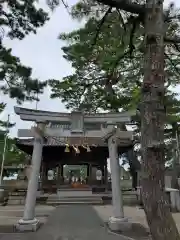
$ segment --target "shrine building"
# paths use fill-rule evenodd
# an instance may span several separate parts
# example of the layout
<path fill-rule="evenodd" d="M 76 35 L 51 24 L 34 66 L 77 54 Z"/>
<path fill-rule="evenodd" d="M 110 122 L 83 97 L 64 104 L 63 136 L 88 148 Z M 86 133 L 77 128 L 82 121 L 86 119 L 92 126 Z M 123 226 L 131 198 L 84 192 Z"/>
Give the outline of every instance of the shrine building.
<path fill-rule="evenodd" d="M 36 123 L 41 123 L 45 124 L 45 129 L 43 135 L 43 139 L 42 158 L 40 171 L 41 187 L 45 192 L 51 191 L 56 192 L 59 188 L 72 187 L 92 187 L 100 184 L 106 190 L 108 182 L 107 159 L 109 156 L 108 146 L 107 142 L 103 138 L 107 131 L 109 126 L 117 126 L 131 121 L 131 117 L 133 113 L 126 112 L 122 113 L 109 113 L 87 114 L 80 112 L 65 113 L 42 111 L 15 107 L 15 113 L 19 115 L 22 120 L 27 121 L 32 121 Z M 16 144 L 19 149 L 32 156 L 35 142 L 34 135 L 34 128 L 31 129 L 22 129 L 18 130 L 18 137 Z M 133 145 L 132 136 L 132 132 L 126 131 L 122 131 L 118 140 L 118 153 L 119 155 L 129 150 Z M 76 175 L 76 184 L 72 184 L 73 171 L 70 172 L 68 176 L 63 173 L 66 165 L 76 165 L 86 167 L 86 175 L 81 182 L 80 177 Z M 102 173 L 102 177 L 101 181 L 97 181 L 96 176 L 96 171 L 99 169 Z M 48 179 L 48 173 L 50 169 L 54 172 L 54 176 L 50 179 Z"/>

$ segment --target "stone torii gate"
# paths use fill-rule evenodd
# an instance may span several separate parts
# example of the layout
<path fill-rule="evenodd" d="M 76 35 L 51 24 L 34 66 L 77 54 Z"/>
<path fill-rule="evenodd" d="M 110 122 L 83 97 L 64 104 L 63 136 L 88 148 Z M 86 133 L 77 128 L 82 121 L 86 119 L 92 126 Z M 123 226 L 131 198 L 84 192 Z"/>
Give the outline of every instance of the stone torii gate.
<path fill-rule="evenodd" d="M 64 137 L 78 136 L 83 138 L 86 137 L 94 137 L 101 138 L 108 143 L 112 180 L 113 215 L 110 219 L 110 227 L 116 229 L 120 227 L 121 223 L 127 223 L 127 219 L 124 218 L 123 208 L 120 184 L 120 180 L 119 163 L 117 147 L 119 144 L 128 145 L 132 144 L 132 140 L 133 132 L 127 131 L 122 131 L 116 127 L 119 124 L 131 122 L 131 117 L 135 115 L 135 112 L 112 113 L 84 114 L 80 112 L 62 113 L 43 111 L 15 107 L 15 113 L 19 115 L 22 120 L 37 122 L 36 125 L 30 129 L 22 129 L 18 130 L 18 137 L 34 137 L 34 144 L 32 158 L 32 169 L 28 183 L 28 187 L 24 212 L 22 220 L 21 218 L 16 226 L 19 231 L 36 231 L 39 226 L 39 222 L 35 217 L 35 208 L 39 175 L 41 163 L 44 137 L 49 136 L 66 138 Z M 51 127 L 51 122 L 57 122 L 63 125 L 70 124 L 70 129 L 57 128 L 55 129 Z M 100 124 L 100 129 L 87 131 L 85 127 L 89 122 L 95 125 Z"/>
<path fill-rule="evenodd" d="M 108 129 L 109 131 L 104 135 L 103 139 L 108 142 L 109 155 L 110 161 L 111 174 L 112 192 L 112 194 L 113 216 L 111 216 L 108 223 L 111 230 L 115 230 L 115 231 L 119 230 L 123 230 L 131 228 L 132 223 L 128 222 L 128 218 L 125 218 L 124 215 L 123 204 L 123 200 L 120 182 L 120 173 L 119 162 L 118 147 L 119 143 L 122 138 L 122 132 L 121 130 L 110 125 L 109 124 Z M 129 132 L 129 136 L 133 141 L 133 136 L 132 132 Z"/>

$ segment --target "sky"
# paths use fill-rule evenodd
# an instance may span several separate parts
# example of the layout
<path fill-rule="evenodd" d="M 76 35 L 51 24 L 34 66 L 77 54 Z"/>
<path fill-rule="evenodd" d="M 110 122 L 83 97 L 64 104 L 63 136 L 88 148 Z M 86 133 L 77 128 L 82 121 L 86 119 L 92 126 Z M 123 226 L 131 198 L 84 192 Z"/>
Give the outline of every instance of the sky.
<path fill-rule="evenodd" d="M 75 29 L 79 28 L 82 24 L 74 20 L 72 20 L 64 6 L 60 6 L 53 12 L 50 21 L 47 22 L 45 26 L 38 30 L 36 35 L 32 34 L 28 36 L 22 41 L 16 40 L 5 39 L 5 46 L 12 48 L 12 53 L 16 56 L 18 56 L 23 64 L 28 66 L 32 68 L 33 72 L 32 76 L 41 80 L 54 79 L 62 79 L 63 76 L 66 76 L 73 72 L 71 65 L 62 57 L 63 52 L 61 51 L 61 47 L 65 45 L 65 43 L 58 40 L 58 35 L 62 32 L 70 32 Z M 19 116 L 14 113 L 14 106 L 17 105 L 16 101 L 11 99 L 7 96 L 3 96 L 0 100 L 7 103 L 6 110 L 1 114 L 0 119 L 7 119 L 8 114 L 10 114 L 10 121 L 15 122 L 16 126 L 11 130 L 12 137 L 17 136 L 17 128 L 29 128 L 32 124 L 32 122 L 27 122 L 20 120 Z M 38 109 L 44 110 L 65 112 L 67 111 L 59 98 L 54 100 L 50 99 L 50 89 L 46 89 L 43 95 L 40 96 L 40 102 L 38 102 Z M 22 107 L 31 108 L 36 108 L 36 102 L 26 102 L 22 104 Z M 49 10 L 46 5 L 44 0 L 40 0 L 40 6 L 45 9 Z M 70 0 L 70 4 L 73 4 L 77 1 L 73 0 Z"/>
<path fill-rule="evenodd" d="M 78 28 L 82 26 L 82 23 L 72 20 L 70 16 L 64 6 L 59 6 L 53 13 L 49 22 L 46 23 L 42 28 L 38 30 L 36 35 L 31 34 L 21 41 L 17 40 L 13 40 L 5 39 L 5 46 L 12 48 L 12 52 L 15 56 L 19 57 L 22 63 L 32 68 L 33 70 L 33 77 L 37 78 L 41 80 L 53 79 L 62 79 L 62 77 L 71 74 L 73 70 L 71 66 L 62 56 L 63 53 L 60 48 L 66 44 L 58 39 L 58 35 L 62 32 L 69 32 Z M 20 120 L 19 116 L 14 113 L 14 106 L 17 106 L 16 101 L 8 98 L 8 96 L 2 96 L 0 102 L 6 102 L 7 104 L 6 110 L 0 115 L 0 119 L 6 120 L 9 113 L 10 115 L 10 121 L 17 123 L 11 131 L 11 136 L 16 137 L 17 135 L 17 128 L 30 128 L 33 122 L 27 122 Z M 46 89 L 43 95 L 40 96 L 40 101 L 38 104 L 38 109 L 43 110 L 56 111 L 63 112 L 67 112 L 64 105 L 62 104 L 60 99 L 50 99 L 50 90 Z M 36 102 L 26 102 L 22 104 L 22 107 L 31 108 L 36 108 Z M 46 10 L 47 8 L 44 0 L 39 0 L 40 6 Z M 67 0 L 68 4 L 72 5 L 76 3 L 76 0 Z M 180 7 L 180 2 L 176 1 L 173 1 L 176 5 Z M 172 1 L 166 0 L 164 5 L 166 5 Z"/>

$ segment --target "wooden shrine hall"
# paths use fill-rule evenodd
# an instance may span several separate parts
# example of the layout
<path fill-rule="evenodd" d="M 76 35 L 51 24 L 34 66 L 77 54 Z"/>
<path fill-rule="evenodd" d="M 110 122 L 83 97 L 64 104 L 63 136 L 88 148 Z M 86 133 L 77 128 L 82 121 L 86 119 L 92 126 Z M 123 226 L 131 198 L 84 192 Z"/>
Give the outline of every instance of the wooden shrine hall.
<path fill-rule="evenodd" d="M 108 180 L 107 159 L 109 155 L 108 145 L 106 140 L 102 137 L 108 132 L 109 127 L 124 123 L 131 121 L 131 117 L 132 113 L 110 113 L 88 114 L 82 114 L 81 112 L 63 113 L 59 113 L 20 108 L 15 106 L 15 112 L 19 115 L 22 120 L 33 121 L 38 124 L 43 122 L 44 126 L 42 140 L 43 144 L 42 151 L 40 173 L 41 187 L 45 192 L 50 191 L 56 192 L 58 189 L 68 187 L 77 187 L 77 188 L 97 186 L 101 185 L 105 190 L 108 185 Z M 18 132 L 18 137 L 16 144 L 19 149 L 25 152 L 29 155 L 33 155 L 33 150 L 36 143 L 34 138 L 37 128 L 31 128 L 30 130 L 26 129 L 20 129 Z M 118 139 L 118 145 L 117 147 L 119 155 L 129 150 L 133 146 L 132 136 L 132 132 L 126 131 L 120 131 L 120 136 Z M 70 171 L 68 175 L 64 173 L 64 166 L 71 165 L 86 166 L 86 176 L 81 180 L 76 171 L 76 176 L 73 176 L 73 171 Z M 96 179 L 96 172 L 101 169 L 102 177 L 100 181 Z M 54 173 L 53 177 L 48 178 L 48 173 L 51 169 Z M 72 178 L 74 177 L 78 178 L 75 183 L 72 183 Z"/>

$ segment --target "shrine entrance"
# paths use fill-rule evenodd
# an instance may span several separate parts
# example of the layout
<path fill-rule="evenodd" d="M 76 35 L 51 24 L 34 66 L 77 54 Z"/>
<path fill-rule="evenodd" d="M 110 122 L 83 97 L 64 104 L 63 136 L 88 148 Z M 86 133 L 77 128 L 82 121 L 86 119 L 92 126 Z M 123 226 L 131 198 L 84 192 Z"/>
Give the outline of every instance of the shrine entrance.
<path fill-rule="evenodd" d="M 35 110 L 15 107 L 15 111 L 20 117 L 23 120 L 36 122 L 36 126 L 34 126 L 30 129 L 22 129 L 18 130 L 18 138 L 16 144 L 19 149 L 32 156 L 31 166 L 32 164 L 31 173 L 28 182 L 26 201 L 23 218 L 18 223 L 17 227 L 19 230 L 30 229 L 34 231 L 39 222 L 34 216 L 38 184 L 40 173 L 41 189 L 42 192 L 54 192 L 58 194 L 59 190 L 68 187 L 74 188 L 89 187 L 88 194 L 95 187 L 101 187 L 105 193 L 108 186 L 108 179 L 107 158 L 110 158 L 112 185 L 112 190 L 114 210 L 114 215 L 117 219 L 123 216 L 122 200 L 120 186 L 119 156 L 133 147 L 133 143 L 132 132 L 128 131 L 123 131 L 118 127 L 123 123 L 131 122 L 131 117 L 135 114 L 126 112 L 122 113 L 110 113 L 84 114 L 81 112 L 61 113 Z"/>
<path fill-rule="evenodd" d="M 40 171 L 41 190 L 45 193 L 56 193 L 58 189 L 73 188 L 88 189 L 95 188 L 96 186 L 101 187 L 106 190 L 108 187 L 108 171 L 107 167 L 108 149 L 106 145 L 102 139 L 90 138 L 86 138 L 86 145 L 88 142 L 88 152 L 84 145 L 82 147 L 79 143 L 78 150 L 78 154 L 75 150 L 72 142 L 82 142 L 83 138 L 72 137 L 64 140 L 69 142 L 68 152 L 66 148 L 66 141 L 63 145 L 59 144 L 59 138 L 53 138 L 47 136 L 45 139 L 46 141 L 43 147 L 42 155 L 42 159 Z M 30 139 L 18 139 L 16 143 L 17 147 L 28 154 L 33 155 L 33 149 L 34 139 Z M 130 147 L 128 146 L 121 149 L 119 148 L 121 152 Z M 90 142 L 98 143 L 99 145 L 94 145 Z M 99 174 L 100 172 L 100 176 L 96 176 Z"/>
<path fill-rule="evenodd" d="M 69 184 L 71 187 L 76 188 L 80 187 L 85 187 L 87 184 L 87 180 L 88 166 L 86 165 L 64 165 L 63 168 L 63 174 L 64 184 Z"/>
<path fill-rule="evenodd" d="M 102 187 L 105 192 L 108 188 L 108 178 L 107 159 L 109 156 L 109 151 L 107 141 L 103 137 L 109 130 L 112 126 L 131 121 L 131 114 L 127 112 L 123 113 L 115 113 L 83 114 L 82 112 L 62 113 L 51 112 L 15 107 L 15 112 L 19 115 L 22 120 L 31 121 L 35 121 L 38 125 L 29 129 L 22 129 L 18 130 L 18 138 L 16 144 L 19 149 L 36 158 L 40 161 L 40 181 L 41 190 L 45 193 L 56 193 L 58 189 L 67 188 L 88 188 Z M 120 137 L 118 141 L 117 151 L 119 155 L 129 150 L 132 146 L 131 137 L 132 133 L 127 131 L 120 131 Z"/>
<path fill-rule="evenodd" d="M 47 192 L 52 190 L 53 188 L 55 192 L 58 188 L 86 188 L 90 185 L 88 185 L 89 167 L 87 164 L 75 165 L 69 165 L 65 164 L 60 167 L 58 166 L 53 168 L 50 166 L 47 171 L 46 169 L 46 174 L 41 173 L 41 176 L 44 176 L 44 179 L 42 179 L 42 190 L 44 190 Z M 48 187 L 47 185 L 49 185 L 49 189 Z M 51 186 L 54 185 L 54 187 Z"/>

